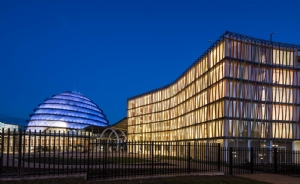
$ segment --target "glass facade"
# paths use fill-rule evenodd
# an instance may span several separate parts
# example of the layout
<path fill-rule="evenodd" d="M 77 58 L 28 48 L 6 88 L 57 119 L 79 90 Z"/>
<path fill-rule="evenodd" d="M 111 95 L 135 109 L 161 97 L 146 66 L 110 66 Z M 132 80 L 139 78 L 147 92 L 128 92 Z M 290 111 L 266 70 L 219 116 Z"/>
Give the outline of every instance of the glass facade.
<path fill-rule="evenodd" d="M 165 87 L 127 99 L 128 107 L 127 113 L 128 121 L 128 140 L 142 141 L 192 140 L 214 140 L 219 143 L 225 140 L 280 140 L 300 140 L 300 52 L 300 46 L 296 45 L 271 42 L 234 33 L 226 32 L 188 69 L 174 82 Z M 223 143 L 228 145 L 231 142 Z"/>
<path fill-rule="evenodd" d="M 18 131 L 20 127 L 19 125 L 10 124 L 6 123 L 0 122 L 0 133 L 2 133 L 2 129 L 4 129 L 4 132 L 8 132 L 8 128 L 9 129 L 11 130 L 16 129 L 16 131 Z"/>
<path fill-rule="evenodd" d="M 75 129 L 83 129 L 89 126 L 101 126 L 103 127 L 108 126 L 108 121 L 100 108 L 94 103 L 92 101 L 81 94 L 74 92 L 64 92 L 47 99 L 36 109 L 30 120 L 27 129 L 30 129 L 32 131 L 44 131 L 50 128 L 55 129 L 53 128 Z"/>

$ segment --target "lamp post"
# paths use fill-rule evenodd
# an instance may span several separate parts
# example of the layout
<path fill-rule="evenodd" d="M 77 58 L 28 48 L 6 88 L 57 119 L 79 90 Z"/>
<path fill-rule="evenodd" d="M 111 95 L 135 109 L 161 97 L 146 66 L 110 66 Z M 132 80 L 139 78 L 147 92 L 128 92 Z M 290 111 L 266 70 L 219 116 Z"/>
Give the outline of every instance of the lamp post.
<path fill-rule="evenodd" d="M 270 35 L 270 42 L 272 42 L 272 35 L 276 33 L 274 32 L 273 31 Z"/>

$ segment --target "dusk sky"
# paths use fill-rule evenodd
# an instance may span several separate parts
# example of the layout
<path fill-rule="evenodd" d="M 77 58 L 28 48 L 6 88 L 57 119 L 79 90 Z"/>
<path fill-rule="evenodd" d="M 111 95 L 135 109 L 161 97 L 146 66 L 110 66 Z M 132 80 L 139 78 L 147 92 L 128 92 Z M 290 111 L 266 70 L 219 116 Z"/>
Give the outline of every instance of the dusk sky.
<path fill-rule="evenodd" d="M 283 1 L 237 0 L 184 0 L 180 1 L 160 0 L 138 0 L 134 1 L 108 0 L 54 0 L 50 1 L 42 0 L 0 0 L 0 114 L 27 119 L 34 109 L 48 97 L 66 91 L 78 91 L 95 102 L 105 113 L 111 124 L 115 123 L 126 116 L 127 98 L 164 86 L 172 82 L 194 62 L 210 45 L 209 40 L 216 41 L 226 30 L 268 40 L 271 32 L 277 32 L 273 37 L 273 41 L 296 44 L 300 45 L 300 0 Z"/>

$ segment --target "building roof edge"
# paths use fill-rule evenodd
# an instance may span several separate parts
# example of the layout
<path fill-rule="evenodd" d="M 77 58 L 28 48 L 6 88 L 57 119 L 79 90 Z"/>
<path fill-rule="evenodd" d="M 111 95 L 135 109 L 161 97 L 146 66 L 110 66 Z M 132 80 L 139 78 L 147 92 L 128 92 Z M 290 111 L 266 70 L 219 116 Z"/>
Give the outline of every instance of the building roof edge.
<path fill-rule="evenodd" d="M 283 43 L 281 42 L 275 42 L 268 40 L 261 39 L 241 34 L 228 31 L 225 31 L 213 44 L 199 57 L 178 77 L 173 81 L 168 84 L 163 86 L 134 96 L 127 98 L 127 101 L 143 96 L 156 91 L 161 90 L 165 88 L 170 86 L 175 83 L 182 77 L 193 67 L 203 58 L 214 48 L 222 41 L 223 41 L 224 37 L 232 37 L 237 38 L 248 41 L 253 41 L 256 43 L 272 44 L 273 46 L 286 47 L 294 48 L 300 51 L 300 45 Z"/>

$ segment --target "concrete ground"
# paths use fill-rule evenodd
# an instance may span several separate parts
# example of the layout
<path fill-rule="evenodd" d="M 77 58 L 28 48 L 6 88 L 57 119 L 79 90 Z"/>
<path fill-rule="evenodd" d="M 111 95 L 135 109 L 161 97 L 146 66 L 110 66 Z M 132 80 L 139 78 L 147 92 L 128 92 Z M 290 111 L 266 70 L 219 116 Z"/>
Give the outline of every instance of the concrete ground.
<path fill-rule="evenodd" d="M 283 175 L 269 174 L 244 174 L 242 175 L 232 175 L 242 178 L 246 178 L 269 183 L 276 184 L 300 184 L 300 177 L 296 177 Z M 78 174 L 76 175 L 53 176 L 37 177 L 32 177 L 26 178 L 26 180 L 46 179 L 55 178 L 69 178 L 80 177 L 84 177 L 87 175 L 85 174 Z M 205 176 L 224 175 L 224 173 L 213 172 L 213 173 L 188 174 L 176 175 L 177 176 Z M 6 181 L 10 181 L 21 180 L 25 178 L 6 178 L 1 180 Z M 158 178 L 161 177 L 174 177 L 174 175 L 170 175 L 166 176 L 157 176 Z M 120 179 L 119 178 L 115 179 L 109 179 L 112 180 L 124 180 L 124 178 Z M 142 178 L 153 178 L 151 177 L 139 177 Z M 132 178 L 126 178 L 127 180 L 130 179 L 134 179 Z M 137 179 L 139 178 L 134 178 Z"/>
<path fill-rule="evenodd" d="M 236 176 L 244 178 L 247 178 L 260 181 L 266 182 L 274 184 L 300 184 L 300 177 L 296 177 L 283 175 L 275 174 L 244 174 L 242 175 L 234 175 Z"/>

